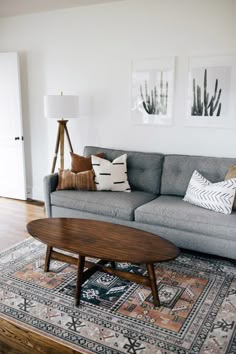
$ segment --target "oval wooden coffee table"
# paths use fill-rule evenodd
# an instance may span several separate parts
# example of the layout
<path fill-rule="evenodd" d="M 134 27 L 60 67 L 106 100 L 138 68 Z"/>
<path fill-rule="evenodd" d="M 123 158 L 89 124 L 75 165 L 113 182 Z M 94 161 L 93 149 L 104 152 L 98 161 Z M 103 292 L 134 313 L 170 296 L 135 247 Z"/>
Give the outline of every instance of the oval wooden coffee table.
<path fill-rule="evenodd" d="M 179 250 L 174 244 L 156 235 L 140 230 L 120 225 L 104 222 L 91 220 L 72 218 L 46 218 L 36 220 L 27 224 L 27 229 L 30 235 L 47 245 L 45 264 L 45 272 L 49 271 L 49 265 L 51 259 L 62 261 L 71 264 L 78 265 L 76 289 L 75 304 L 79 306 L 81 289 L 82 283 L 98 269 L 116 276 L 150 287 L 153 295 L 153 302 L 155 306 L 160 306 L 153 263 L 171 260 L 175 258 L 179 255 Z M 119 270 L 115 268 L 115 262 L 127 262 L 137 264 L 146 264 L 148 275 L 144 276 Z M 78 258 L 67 255 L 54 250 L 52 247 L 76 254 L 78 254 Z M 97 263 L 85 261 L 85 257 L 93 257 L 101 260 Z M 104 266 L 107 262 L 111 263 L 112 267 Z M 84 272 L 84 267 L 89 268 Z"/>

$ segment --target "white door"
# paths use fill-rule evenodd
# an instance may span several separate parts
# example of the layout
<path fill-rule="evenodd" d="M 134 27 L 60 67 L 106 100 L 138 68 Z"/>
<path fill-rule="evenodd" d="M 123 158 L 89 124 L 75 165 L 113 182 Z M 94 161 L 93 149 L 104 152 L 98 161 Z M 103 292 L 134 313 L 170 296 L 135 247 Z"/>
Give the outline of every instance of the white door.
<path fill-rule="evenodd" d="M 24 147 L 21 104 L 20 78 L 18 57 L 17 53 L 0 53 L 0 196 L 25 200 L 26 198 L 25 162 L 24 157 Z"/>

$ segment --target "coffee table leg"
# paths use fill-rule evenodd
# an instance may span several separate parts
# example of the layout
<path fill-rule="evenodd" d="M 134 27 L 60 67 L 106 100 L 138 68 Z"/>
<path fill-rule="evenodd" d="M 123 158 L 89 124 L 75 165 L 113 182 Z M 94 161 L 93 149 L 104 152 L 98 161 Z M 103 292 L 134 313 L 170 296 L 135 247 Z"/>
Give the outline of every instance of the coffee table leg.
<path fill-rule="evenodd" d="M 80 302 L 80 297 L 82 284 L 82 280 L 84 267 L 85 261 L 85 257 L 79 255 L 78 262 L 77 280 L 76 287 L 75 305 L 78 306 Z"/>
<path fill-rule="evenodd" d="M 150 281 L 151 290 L 152 290 L 153 301 L 154 305 L 159 307 L 160 306 L 160 302 L 158 294 L 156 282 L 156 278 L 153 264 L 146 264 Z"/>
<path fill-rule="evenodd" d="M 46 255 L 45 262 L 44 271 L 47 272 L 49 271 L 50 258 L 52 250 L 52 247 L 51 246 L 47 246 Z"/>

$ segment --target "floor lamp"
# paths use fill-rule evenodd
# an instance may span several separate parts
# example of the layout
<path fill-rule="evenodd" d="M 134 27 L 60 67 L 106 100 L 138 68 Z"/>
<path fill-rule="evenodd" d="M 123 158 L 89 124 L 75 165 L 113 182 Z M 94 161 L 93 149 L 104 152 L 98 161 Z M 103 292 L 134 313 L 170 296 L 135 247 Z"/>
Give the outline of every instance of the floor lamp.
<path fill-rule="evenodd" d="M 44 97 L 44 110 L 46 118 L 61 118 L 57 121 L 58 123 L 58 129 L 54 156 L 52 166 L 51 173 L 54 173 L 58 155 L 59 147 L 60 145 L 60 168 L 64 170 L 64 145 L 65 135 L 67 139 L 71 153 L 73 150 L 68 130 L 67 125 L 68 120 L 64 120 L 64 118 L 74 118 L 78 117 L 78 96 L 64 95 L 61 92 L 61 95 L 49 95 Z"/>

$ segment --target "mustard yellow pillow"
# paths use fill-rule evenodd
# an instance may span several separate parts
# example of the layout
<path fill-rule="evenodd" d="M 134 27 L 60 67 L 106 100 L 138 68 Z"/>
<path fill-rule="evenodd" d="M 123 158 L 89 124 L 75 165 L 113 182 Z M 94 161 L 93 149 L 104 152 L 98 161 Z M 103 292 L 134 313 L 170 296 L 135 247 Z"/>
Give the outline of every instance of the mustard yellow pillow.
<path fill-rule="evenodd" d="M 236 178 L 236 166 L 232 165 L 231 165 L 228 170 L 225 177 L 225 180 L 232 179 L 232 178 Z M 235 211 L 236 207 L 236 197 L 235 197 L 233 205 L 233 208 Z"/>
<path fill-rule="evenodd" d="M 59 169 L 58 174 L 58 183 L 57 190 L 67 190 L 71 189 L 78 190 L 87 190 L 96 191 L 96 185 L 94 181 L 94 174 L 93 170 L 84 171 L 84 172 L 75 173 L 68 169 L 66 170 Z"/>

